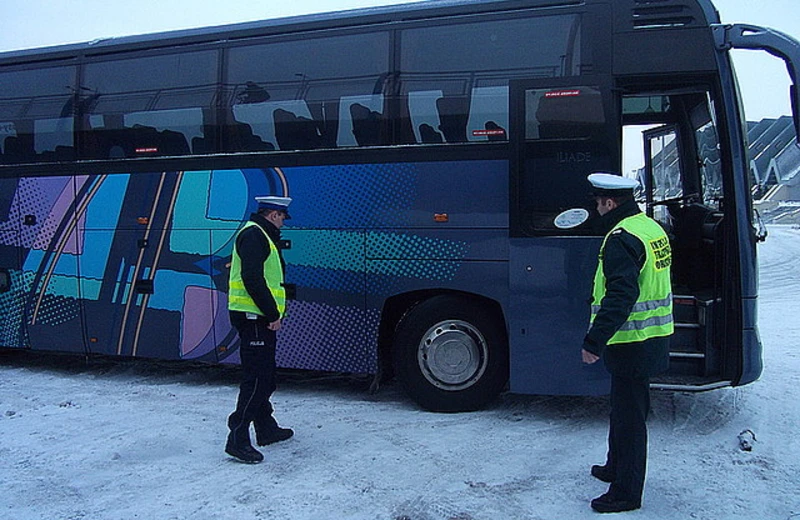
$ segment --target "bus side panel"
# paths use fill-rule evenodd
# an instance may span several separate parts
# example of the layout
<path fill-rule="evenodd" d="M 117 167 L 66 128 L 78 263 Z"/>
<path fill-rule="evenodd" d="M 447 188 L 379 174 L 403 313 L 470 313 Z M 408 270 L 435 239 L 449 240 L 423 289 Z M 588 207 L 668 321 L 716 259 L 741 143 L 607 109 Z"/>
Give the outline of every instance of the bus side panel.
<path fill-rule="evenodd" d="M 21 274 L 19 258 L 19 249 L 11 244 L 18 243 L 19 233 L 12 231 L 0 230 L 0 275 L 6 277 L 9 283 L 7 289 L 0 290 L 0 342 L 0 347 L 23 347 L 24 316 L 23 312 L 24 306 L 24 294 L 21 288 Z"/>
<path fill-rule="evenodd" d="M 236 231 L 255 209 L 254 196 L 266 194 L 289 195 L 295 199 L 284 237 L 292 245 L 285 252 L 287 283 L 297 286 L 297 298 L 289 303 L 287 321 L 279 337 L 278 361 L 281 367 L 373 373 L 377 368 L 377 331 L 382 301 L 393 294 L 429 288 L 446 288 L 483 294 L 504 303 L 507 249 L 504 241 L 507 236 L 507 161 L 476 161 L 462 162 L 356 165 L 100 175 L 29 180 L 38 185 L 59 184 L 46 207 L 70 206 L 77 216 L 61 216 L 46 236 L 59 257 L 35 249 L 27 256 L 28 298 L 35 303 L 36 288 L 46 277 L 54 288 L 44 294 L 60 289 L 59 297 L 85 313 L 85 331 L 77 318 L 69 335 L 52 323 L 38 322 L 32 348 L 69 349 L 62 338 L 85 336 L 90 352 L 169 359 L 194 359 L 238 363 L 238 339 L 227 317 L 227 268 Z M 68 293 L 53 281 L 68 270 L 72 275 Z"/>
<path fill-rule="evenodd" d="M 292 200 L 292 219 L 286 223 L 287 228 L 336 229 L 390 229 L 508 228 L 508 161 L 443 161 L 435 162 L 341 165 L 285 168 L 280 170 Z M 267 192 L 274 193 L 275 188 L 266 185 Z M 437 220 L 436 215 L 447 217 L 442 220 Z"/>
<path fill-rule="evenodd" d="M 385 299 L 395 295 L 422 290 L 460 291 L 490 298 L 505 307 L 508 296 L 507 286 L 508 268 L 507 256 L 508 244 L 507 231 L 503 229 L 422 229 L 412 232 L 399 232 L 391 234 L 371 234 L 367 241 L 367 291 L 370 299 L 379 310 Z"/>
<path fill-rule="evenodd" d="M 267 194 L 293 197 L 294 201 L 290 209 L 293 217 L 282 230 L 283 254 L 286 266 L 286 284 L 290 287 L 286 318 L 278 336 L 277 361 L 279 367 L 360 373 L 375 372 L 374 349 L 367 349 L 374 341 L 378 324 L 376 316 L 365 311 L 365 272 L 364 261 L 365 237 L 363 218 L 375 218 L 366 206 L 375 202 L 377 196 L 369 190 L 382 184 L 379 177 L 369 166 L 319 166 L 298 168 L 259 168 L 211 172 L 208 203 L 200 200 L 196 207 L 207 208 L 209 217 L 217 223 L 207 222 L 202 227 L 213 227 L 210 260 L 213 284 L 214 337 L 217 343 L 217 354 L 222 362 L 239 363 L 238 339 L 228 320 L 226 292 L 228 271 L 226 266 L 232 251 L 236 231 L 256 208 L 254 197 Z M 341 187 L 349 183 L 368 185 L 359 192 Z M 396 183 L 394 172 L 386 168 L 384 173 Z"/>
<path fill-rule="evenodd" d="M 226 248 L 242 218 L 244 205 L 226 207 L 228 219 L 215 213 L 218 206 L 210 204 L 214 186 L 212 171 L 200 171 L 106 176 L 97 190 L 82 222 L 83 237 L 93 254 L 84 255 L 81 266 L 87 313 L 87 333 L 92 351 L 110 354 L 167 359 L 195 359 L 211 362 L 218 362 L 217 347 L 229 334 L 230 325 L 225 311 L 224 288 L 217 288 L 215 284 L 227 279 L 223 260 L 215 253 Z M 222 173 L 215 186 L 231 181 Z M 223 194 L 218 199 L 235 202 Z"/>
<path fill-rule="evenodd" d="M 374 316 L 370 320 L 365 310 L 364 292 L 365 284 L 365 264 L 364 255 L 365 233 L 361 230 L 321 229 L 289 229 L 282 232 L 282 237 L 291 242 L 290 248 L 283 252 L 286 263 L 286 282 L 296 287 L 296 299 L 289 301 L 285 321 L 279 336 L 277 359 L 279 366 L 320 370 L 366 373 L 375 371 L 374 354 L 367 349 L 368 337 L 377 326 Z"/>
<path fill-rule="evenodd" d="M 82 325 L 78 261 L 82 246 L 77 233 L 74 206 L 77 182 L 74 177 L 51 177 L 21 178 L 17 192 L 17 205 L 22 223 L 20 230 L 20 245 L 23 249 L 21 284 L 25 295 L 23 305 L 27 328 L 27 336 L 31 349 L 80 352 L 85 350 Z"/>
<path fill-rule="evenodd" d="M 87 203 L 80 219 L 81 234 L 86 249 L 81 258 L 82 285 L 84 289 L 86 314 L 86 326 L 91 352 L 115 355 L 155 357 L 174 360 L 177 356 L 171 346 L 175 340 L 175 320 L 166 315 L 161 316 L 157 326 L 159 333 L 155 342 L 143 342 L 141 336 L 152 330 L 153 325 L 149 323 L 148 300 L 155 295 L 155 290 L 146 291 L 145 286 L 151 284 L 157 267 L 155 257 L 161 253 L 160 240 L 168 217 L 162 201 L 175 187 L 175 173 L 155 173 L 102 175 L 90 179 L 92 187 L 85 196 Z"/>
<path fill-rule="evenodd" d="M 510 389 L 517 393 L 548 395 L 600 395 L 608 393 L 611 379 L 602 364 L 584 365 L 581 359 L 581 346 L 589 324 L 589 301 L 600 242 L 597 238 L 543 238 L 511 239 L 510 281 L 512 297 L 510 303 Z"/>
<path fill-rule="evenodd" d="M 2 178 L 0 182 L 0 265 L 1 275 L 7 277 L 8 286 L 0 291 L 0 340 L 0 347 L 20 347 L 24 345 L 24 302 L 25 294 L 22 290 L 20 262 L 21 249 L 20 244 L 20 230 L 21 220 L 17 203 L 17 188 L 19 183 L 18 179 Z"/>
<path fill-rule="evenodd" d="M 290 303 L 285 330 L 280 337 L 279 365 L 373 373 L 377 368 L 377 331 L 385 298 L 416 290 L 449 288 L 503 297 L 506 252 L 503 240 L 507 235 L 507 163 L 503 161 L 457 162 L 348 165 L 290 168 L 284 171 L 293 201 L 291 208 L 292 218 L 282 234 L 291 241 L 291 248 L 284 252 L 287 282 L 297 286 L 297 300 Z M 491 283 L 488 270 L 499 272 Z M 437 215 L 447 215 L 437 223 Z"/>
<path fill-rule="evenodd" d="M 255 209 L 254 197 L 261 193 L 279 194 L 276 190 L 281 183 L 277 172 L 272 169 L 236 170 L 195 171 L 183 173 L 171 218 L 170 229 L 168 235 L 169 261 L 162 264 L 155 285 L 157 290 L 171 288 L 168 300 L 153 302 L 163 308 L 180 314 L 180 333 L 178 349 L 181 358 L 212 362 L 239 363 L 238 337 L 229 320 L 227 306 L 228 267 L 237 230 Z"/>
<path fill-rule="evenodd" d="M 216 362 L 227 352 L 224 339 L 230 335 L 225 296 L 228 272 L 225 266 L 235 232 L 244 217 L 247 206 L 244 194 L 235 194 L 243 183 L 235 181 L 242 176 L 238 171 L 204 171 L 176 172 L 175 183 L 165 183 L 169 188 L 161 194 L 166 212 L 162 228 L 152 230 L 148 246 L 154 249 L 152 284 L 152 295 L 143 294 L 148 309 L 146 316 L 151 326 L 145 327 L 137 351 L 143 355 L 150 356 L 146 350 L 149 345 L 158 344 L 159 325 L 165 322 L 170 323 L 170 354 L 177 358 Z"/>
<path fill-rule="evenodd" d="M 504 261 L 444 260 L 412 259 L 400 260 L 378 259 L 367 261 L 368 274 L 367 283 L 369 308 L 378 311 L 382 308 L 387 298 L 395 295 L 417 291 L 446 292 L 450 291 L 468 293 L 490 299 L 497 302 L 505 309 L 508 298 L 507 284 L 508 276 L 508 263 Z"/>

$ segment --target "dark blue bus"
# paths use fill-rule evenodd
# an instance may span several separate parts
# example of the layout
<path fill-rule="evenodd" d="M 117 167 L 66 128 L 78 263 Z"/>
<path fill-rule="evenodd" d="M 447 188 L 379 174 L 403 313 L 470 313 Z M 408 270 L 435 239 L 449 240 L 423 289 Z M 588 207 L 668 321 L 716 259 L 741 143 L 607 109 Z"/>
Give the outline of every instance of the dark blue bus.
<path fill-rule="evenodd" d="M 581 365 L 580 344 L 588 324 L 590 286 L 600 242 L 586 176 L 593 171 L 623 171 L 622 135 L 636 139 L 643 153 L 641 204 L 669 230 L 674 252 L 674 293 L 678 330 L 673 340 L 671 370 L 655 384 L 668 388 L 702 389 L 750 383 L 761 373 L 761 350 L 756 321 L 756 241 L 746 154 L 744 121 L 729 52 L 732 48 L 762 49 L 785 60 L 796 87 L 800 70 L 799 43 L 784 34 L 751 26 L 723 26 L 710 0 L 440 0 L 119 39 L 0 54 L 0 347 L 237 364 L 238 346 L 226 312 L 227 268 L 234 234 L 255 206 L 255 195 L 289 195 L 295 200 L 283 247 L 292 298 L 277 352 L 280 367 L 376 375 L 375 382 L 395 375 L 421 407 L 442 412 L 480 408 L 504 390 L 538 394 L 601 394 L 609 389 L 603 367 Z"/>

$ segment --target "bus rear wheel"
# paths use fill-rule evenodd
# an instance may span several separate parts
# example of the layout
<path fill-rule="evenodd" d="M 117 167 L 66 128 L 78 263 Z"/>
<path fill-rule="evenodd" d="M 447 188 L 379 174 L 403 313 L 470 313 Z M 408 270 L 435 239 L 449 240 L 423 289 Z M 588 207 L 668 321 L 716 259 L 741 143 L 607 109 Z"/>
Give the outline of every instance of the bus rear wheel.
<path fill-rule="evenodd" d="M 505 330 L 500 319 L 483 305 L 466 298 L 448 295 L 440 295 L 421 302 L 410 310 L 397 327 L 393 347 L 395 373 L 409 396 L 421 406 L 431 411 L 446 412 L 470 411 L 479 409 L 499 395 L 508 380 L 508 349 Z"/>

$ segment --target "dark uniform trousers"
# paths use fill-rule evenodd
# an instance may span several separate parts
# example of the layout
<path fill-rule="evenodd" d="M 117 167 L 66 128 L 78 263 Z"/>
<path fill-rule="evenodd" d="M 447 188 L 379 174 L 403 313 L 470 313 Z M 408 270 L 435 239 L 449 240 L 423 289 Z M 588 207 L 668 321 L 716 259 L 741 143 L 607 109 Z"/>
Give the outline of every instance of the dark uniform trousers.
<path fill-rule="evenodd" d="M 647 453 L 647 431 L 646 422 L 650 409 L 649 378 L 641 378 L 612 375 L 610 396 L 611 406 L 607 464 L 614 478 L 609 490 L 612 496 L 635 501 L 641 500 L 645 481 Z"/>
<path fill-rule="evenodd" d="M 256 432 L 269 430 L 278 427 L 272 415 L 273 409 L 269 399 L 276 389 L 275 373 L 276 369 L 276 332 L 269 329 L 267 320 L 261 317 L 255 320 L 244 320 L 235 324 L 241 340 L 240 351 L 242 376 L 236 408 L 228 419 L 228 425 L 237 441 L 249 440 L 249 425 L 254 422 Z"/>

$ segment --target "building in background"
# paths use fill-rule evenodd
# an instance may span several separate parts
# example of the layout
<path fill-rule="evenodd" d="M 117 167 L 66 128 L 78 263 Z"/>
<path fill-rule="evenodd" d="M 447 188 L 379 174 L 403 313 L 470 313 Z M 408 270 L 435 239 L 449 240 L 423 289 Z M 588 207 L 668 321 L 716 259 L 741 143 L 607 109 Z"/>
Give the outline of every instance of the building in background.
<path fill-rule="evenodd" d="M 791 117 L 785 116 L 776 119 L 765 119 L 759 122 L 748 124 L 750 167 L 753 184 L 753 193 L 754 207 L 758 210 L 765 222 L 800 224 L 800 147 L 797 143 Z"/>
<path fill-rule="evenodd" d="M 800 224 L 800 145 L 797 141 L 791 116 L 783 116 L 776 119 L 772 118 L 747 123 L 749 164 L 753 204 L 764 223 L 789 224 Z M 653 150 L 653 168 L 657 195 L 662 199 L 682 198 L 685 194 L 680 189 L 680 158 L 676 141 L 672 138 L 663 139 L 657 148 Z M 712 169 L 719 167 L 714 135 L 698 135 L 700 145 L 704 150 L 704 167 Z M 646 167 L 634 169 L 633 175 L 638 178 L 642 186 L 649 185 L 645 175 Z M 711 197 L 722 197 L 721 192 Z"/>

